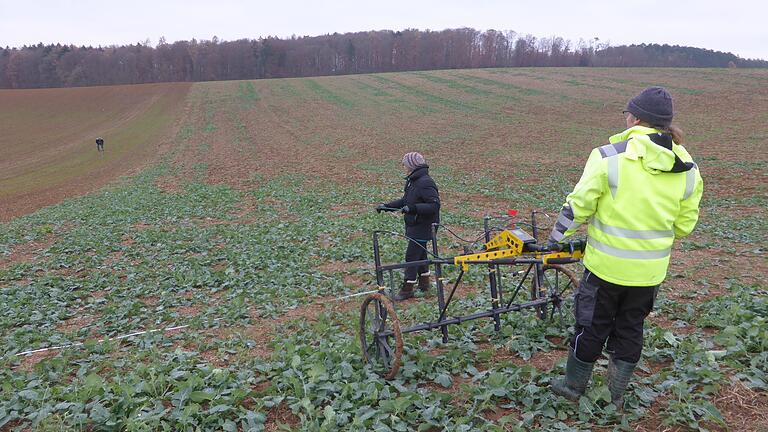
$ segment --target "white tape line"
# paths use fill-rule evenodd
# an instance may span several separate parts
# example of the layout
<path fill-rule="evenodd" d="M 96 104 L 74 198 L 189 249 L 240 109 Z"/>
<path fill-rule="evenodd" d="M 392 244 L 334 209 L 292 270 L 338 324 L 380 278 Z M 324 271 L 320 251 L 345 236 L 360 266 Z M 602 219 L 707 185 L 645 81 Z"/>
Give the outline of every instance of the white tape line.
<path fill-rule="evenodd" d="M 373 290 L 364 292 L 357 293 L 349 295 L 336 298 L 334 301 L 342 300 L 350 298 L 379 292 L 378 288 L 377 290 Z"/>
<path fill-rule="evenodd" d="M 140 331 L 111 338 L 98 339 L 97 343 L 101 343 L 107 341 L 117 340 L 148 333 L 160 332 L 161 331 L 166 332 L 186 328 L 190 325 L 183 325 L 161 329 L 155 329 L 144 331 Z M 84 345 L 83 341 L 71 344 L 26 351 L 15 354 L 17 356 L 27 355 L 40 352 L 44 352 L 53 350 L 57 350 Z"/>

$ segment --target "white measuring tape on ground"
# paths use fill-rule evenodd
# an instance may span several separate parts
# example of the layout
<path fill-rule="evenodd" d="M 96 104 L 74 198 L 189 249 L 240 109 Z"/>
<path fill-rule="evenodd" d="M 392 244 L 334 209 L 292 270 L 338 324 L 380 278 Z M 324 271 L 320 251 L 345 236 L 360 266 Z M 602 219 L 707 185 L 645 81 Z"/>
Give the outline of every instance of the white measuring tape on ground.
<path fill-rule="evenodd" d="M 164 332 L 182 329 L 189 327 L 189 325 L 181 325 L 183 326 L 178 326 L 161 329 L 155 329 L 136 332 L 111 338 L 98 339 L 97 343 L 108 341 L 118 340 L 149 333 Z M 17 356 L 27 355 L 36 353 L 69 348 L 74 347 L 83 346 L 85 342 L 76 342 L 76 343 L 58 346 L 44 348 L 26 351 L 15 354 Z"/>
<path fill-rule="evenodd" d="M 360 296 L 379 292 L 382 290 L 377 289 L 375 290 L 367 291 L 348 295 L 336 298 L 334 301 L 342 300 L 346 299 Z"/>

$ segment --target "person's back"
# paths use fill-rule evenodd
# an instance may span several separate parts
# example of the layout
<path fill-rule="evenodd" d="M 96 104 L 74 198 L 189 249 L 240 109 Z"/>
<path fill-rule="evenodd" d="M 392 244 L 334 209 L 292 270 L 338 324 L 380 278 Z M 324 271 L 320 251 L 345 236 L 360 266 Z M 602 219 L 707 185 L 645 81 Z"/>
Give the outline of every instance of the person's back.
<path fill-rule="evenodd" d="M 439 223 L 439 200 L 438 189 L 436 184 L 429 174 L 429 167 L 425 164 L 417 168 L 409 175 L 405 188 L 404 203 L 413 207 L 413 212 L 404 214 L 404 218 L 406 226 L 406 235 L 413 238 L 421 240 L 427 240 L 431 239 L 432 223 Z M 431 211 L 424 211 L 418 212 L 420 208 Z M 425 190 L 429 192 L 425 196 Z"/>
<path fill-rule="evenodd" d="M 593 150 L 589 160 L 600 169 L 601 180 L 595 191 L 601 190 L 593 219 L 589 222 L 587 251 L 584 261 L 585 266 L 598 276 L 610 282 L 630 286 L 649 286 L 661 283 L 665 277 L 673 241 L 690 233 L 698 217 L 698 199 L 703 185 L 698 169 L 685 149 L 672 141 L 671 136 L 652 128 L 638 125 L 610 138 L 611 143 Z M 574 200 L 575 192 L 568 197 Z"/>

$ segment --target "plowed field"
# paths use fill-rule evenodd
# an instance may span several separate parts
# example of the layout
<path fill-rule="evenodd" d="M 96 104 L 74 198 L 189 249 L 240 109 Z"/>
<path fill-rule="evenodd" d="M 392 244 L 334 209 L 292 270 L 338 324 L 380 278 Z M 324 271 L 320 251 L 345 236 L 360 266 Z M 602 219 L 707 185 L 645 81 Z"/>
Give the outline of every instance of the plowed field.
<path fill-rule="evenodd" d="M 147 164 L 122 182 L 0 224 L 0 430 L 405 430 L 636 430 L 641 431 L 768 430 L 768 274 L 766 228 L 768 213 L 768 72 L 757 70 L 657 69 L 546 69 L 465 70 L 176 85 L 30 92 L 35 100 L 0 91 L 0 125 L 22 122 L 25 126 L 2 137 L 2 197 L 35 196 L 36 190 L 56 191 L 56 198 L 94 189 L 116 175 Z M 441 190 L 443 223 L 463 238 L 476 238 L 484 215 L 517 208 L 522 224 L 533 209 L 554 215 L 579 177 L 590 150 L 624 128 L 625 101 L 648 85 L 665 85 L 675 97 L 676 123 L 686 131 L 686 147 L 699 165 L 706 186 L 700 222 L 693 235 L 676 243 L 669 274 L 646 326 L 643 357 L 628 392 L 623 416 L 609 402 L 604 360 L 598 362 L 589 392 L 576 405 L 549 393 L 549 381 L 562 374 L 572 319 L 567 301 L 563 315 L 542 322 L 530 310 L 504 315 L 498 334 L 489 319 L 452 325 L 448 344 L 435 331 L 406 334 L 402 369 L 392 382 L 382 379 L 362 362 L 357 333 L 361 297 L 341 297 L 373 289 L 371 233 L 375 230 L 400 232 L 402 220 L 373 212 L 374 205 L 403 193 L 399 161 L 405 151 L 422 151 Z M 477 269 L 467 274 L 448 315 L 455 316 L 490 307 L 484 272 Z M 436 319 L 436 297 L 432 294 L 396 305 L 402 326 Z M 395 235 L 381 240 L 385 262 L 400 262 L 405 243 Z M 443 230 L 443 255 L 459 251 L 463 243 Z M 101 160 L 92 142 L 96 135 L 106 136 L 106 151 Z M 88 92 L 91 103 L 78 102 L 77 92 Z M 103 181 L 81 188 L 91 174 Z M 454 281 L 459 272 L 449 268 L 445 277 Z M 541 216 L 546 233 L 554 219 Z M 98 102 L 106 96 L 122 109 Z M 157 146 L 162 156 L 148 165 Z M 46 188 L 29 187 L 38 179 Z M 29 122 L 46 116 L 50 123 Z"/>

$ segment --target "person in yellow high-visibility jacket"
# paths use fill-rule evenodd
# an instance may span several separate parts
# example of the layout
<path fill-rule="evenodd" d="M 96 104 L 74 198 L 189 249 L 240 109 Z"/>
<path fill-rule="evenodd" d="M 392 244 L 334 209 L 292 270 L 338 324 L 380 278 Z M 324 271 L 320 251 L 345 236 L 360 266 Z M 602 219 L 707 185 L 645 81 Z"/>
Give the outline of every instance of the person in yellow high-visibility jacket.
<path fill-rule="evenodd" d="M 552 392 L 576 401 L 585 391 L 592 374 L 593 366 L 605 347 L 609 354 L 608 381 L 613 403 L 623 409 L 623 395 L 642 352 L 644 320 L 652 310 L 658 288 L 665 278 L 674 240 L 690 234 L 697 222 L 703 189 L 703 182 L 697 166 L 682 145 L 682 131 L 672 124 L 673 106 L 671 94 L 663 87 L 649 87 L 630 100 L 625 111 L 627 130 L 611 137 L 608 144 L 595 149 L 591 152 L 580 180 L 568 196 L 550 236 L 550 242 L 563 242 L 583 224 L 587 224 L 588 239 L 583 262 L 586 269 L 574 297 L 575 330 L 567 363 L 565 377 L 552 382 Z"/>

